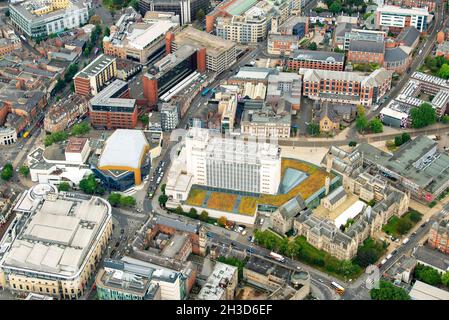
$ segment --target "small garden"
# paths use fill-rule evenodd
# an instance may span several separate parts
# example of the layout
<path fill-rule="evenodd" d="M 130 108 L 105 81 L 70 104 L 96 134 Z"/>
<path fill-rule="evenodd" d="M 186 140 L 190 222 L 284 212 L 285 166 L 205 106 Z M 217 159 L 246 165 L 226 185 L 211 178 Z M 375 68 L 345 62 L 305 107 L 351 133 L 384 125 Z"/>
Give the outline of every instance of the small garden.
<path fill-rule="evenodd" d="M 389 235 L 393 236 L 398 237 L 407 233 L 422 219 L 422 214 L 414 210 L 410 210 L 410 211 L 402 216 L 403 217 L 394 216 L 389 219 L 388 223 L 383 226 L 382 230 Z"/>

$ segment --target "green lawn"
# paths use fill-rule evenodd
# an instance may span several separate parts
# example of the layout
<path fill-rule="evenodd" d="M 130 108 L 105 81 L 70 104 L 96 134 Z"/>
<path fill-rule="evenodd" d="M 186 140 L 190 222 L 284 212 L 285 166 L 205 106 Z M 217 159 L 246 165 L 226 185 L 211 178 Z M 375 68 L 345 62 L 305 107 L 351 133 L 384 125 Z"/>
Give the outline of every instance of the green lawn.
<path fill-rule="evenodd" d="M 414 210 L 410 210 L 409 212 L 405 214 L 401 217 L 394 216 L 389 219 L 388 223 L 383 226 L 381 229 L 389 235 L 394 235 L 392 236 L 398 237 L 407 233 L 415 224 L 421 220 L 422 214 Z"/>

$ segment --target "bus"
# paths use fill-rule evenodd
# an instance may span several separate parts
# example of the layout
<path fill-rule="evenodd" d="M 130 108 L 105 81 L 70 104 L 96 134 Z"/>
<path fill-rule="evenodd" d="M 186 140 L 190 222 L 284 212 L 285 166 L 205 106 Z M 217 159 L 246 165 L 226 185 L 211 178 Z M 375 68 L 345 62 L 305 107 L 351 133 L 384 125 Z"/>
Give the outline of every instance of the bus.
<path fill-rule="evenodd" d="M 209 93 L 210 89 L 209 88 L 205 88 L 202 92 L 201 95 L 204 96 L 205 96 Z"/>
<path fill-rule="evenodd" d="M 335 282 L 331 282 L 331 284 L 332 286 L 339 295 L 343 295 L 345 293 L 345 289 L 342 286 Z"/>
<path fill-rule="evenodd" d="M 285 263 L 285 258 L 281 255 L 278 254 L 274 252 L 270 252 L 269 257 L 279 262 L 284 263 Z"/>

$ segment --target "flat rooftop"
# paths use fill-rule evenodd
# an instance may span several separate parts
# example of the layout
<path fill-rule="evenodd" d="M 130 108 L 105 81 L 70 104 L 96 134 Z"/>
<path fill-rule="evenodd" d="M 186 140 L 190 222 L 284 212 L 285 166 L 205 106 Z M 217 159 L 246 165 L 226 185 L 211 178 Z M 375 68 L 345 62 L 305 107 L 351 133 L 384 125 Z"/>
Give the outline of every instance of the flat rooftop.
<path fill-rule="evenodd" d="M 27 191 L 26 195 L 22 197 L 16 208 L 28 208 L 31 213 L 31 218 L 27 218 L 21 215 L 17 216 L 16 230 L 17 236 L 2 255 L 2 268 L 25 269 L 35 273 L 62 278 L 69 278 L 74 276 L 80 271 L 89 254 L 94 248 L 95 241 L 99 240 L 104 232 L 107 224 L 111 218 L 110 206 L 107 202 L 97 197 L 73 194 L 44 193 L 50 189 L 39 189 L 39 185 Z M 42 194 L 44 199 L 37 201 L 36 194 Z M 7 244 L 2 243 L 2 248 Z"/>
<path fill-rule="evenodd" d="M 109 56 L 104 54 L 102 54 L 93 61 L 83 69 L 75 75 L 75 77 L 79 77 L 86 78 L 93 77 L 95 76 L 116 60 L 116 57 Z"/>
<path fill-rule="evenodd" d="M 198 294 L 197 298 L 201 300 L 216 300 L 221 299 L 226 289 L 222 286 L 228 284 L 234 276 L 238 272 L 237 267 L 218 262 L 217 262 L 211 275 L 209 276 L 207 281 Z"/>
<path fill-rule="evenodd" d="M 195 47 L 199 48 L 206 47 L 206 54 L 217 57 L 227 51 L 234 47 L 235 47 L 235 43 L 231 41 L 223 39 L 214 35 L 196 29 L 190 26 L 188 26 L 179 32 L 175 34 L 174 42 L 179 45 L 188 44 Z"/>
<path fill-rule="evenodd" d="M 125 98 L 121 98 L 117 97 L 119 92 L 129 85 L 127 82 L 117 79 L 116 78 L 113 82 L 101 91 L 90 100 L 90 104 L 93 106 L 103 106 L 118 107 L 125 108 L 134 109 L 136 105 L 136 99 Z"/>

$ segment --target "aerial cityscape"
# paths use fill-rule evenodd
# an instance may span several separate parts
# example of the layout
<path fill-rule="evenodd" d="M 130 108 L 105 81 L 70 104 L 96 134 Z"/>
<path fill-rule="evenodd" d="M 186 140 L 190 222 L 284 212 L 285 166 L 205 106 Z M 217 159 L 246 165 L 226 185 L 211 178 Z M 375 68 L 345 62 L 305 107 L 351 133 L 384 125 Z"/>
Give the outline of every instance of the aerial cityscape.
<path fill-rule="evenodd" d="M 188 300 L 274 301 L 279 300 L 449 300 L 449 2 L 434 0 L 0 0 L 0 300 L 181 300 L 184 307 L 178 314 L 190 314 Z M 203 309 L 205 317 L 213 310 Z"/>

